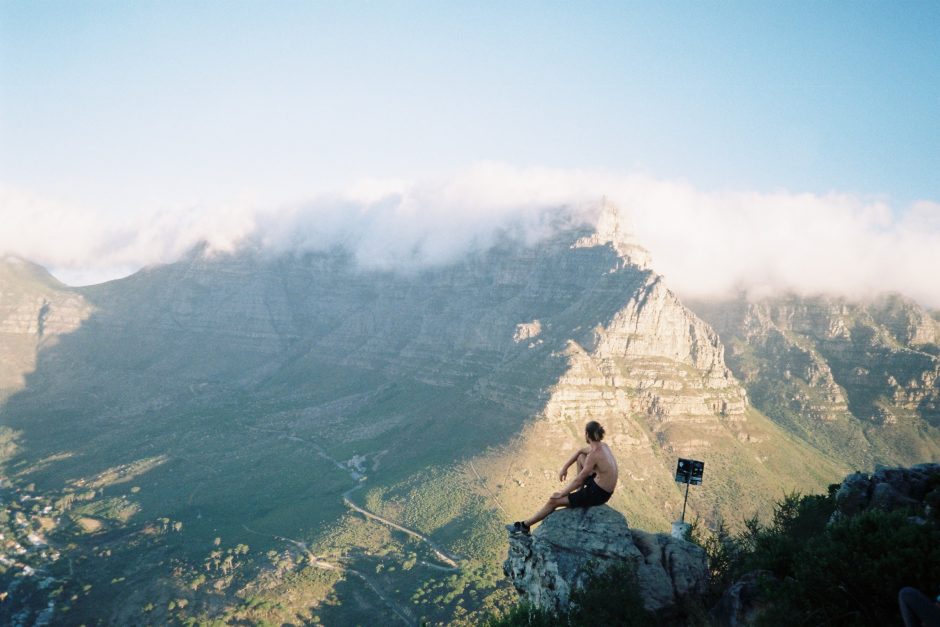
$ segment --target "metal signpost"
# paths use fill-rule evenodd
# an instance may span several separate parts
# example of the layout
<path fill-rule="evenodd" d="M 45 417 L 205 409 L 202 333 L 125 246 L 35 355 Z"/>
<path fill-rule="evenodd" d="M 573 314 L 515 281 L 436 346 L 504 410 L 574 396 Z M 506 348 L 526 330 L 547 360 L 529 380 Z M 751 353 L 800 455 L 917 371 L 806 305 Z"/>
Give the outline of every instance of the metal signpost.
<path fill-rule="evenodd" d="M 683 537 L 688 526 L 683 522 L 687 504 L 689 485 L 701 485 L 705 463 L 701 461 L 679 458 L 676 471 L 676 482 L 685 483 L 686 489 L 681 518 L 673 526 L 673 537 Z"/>

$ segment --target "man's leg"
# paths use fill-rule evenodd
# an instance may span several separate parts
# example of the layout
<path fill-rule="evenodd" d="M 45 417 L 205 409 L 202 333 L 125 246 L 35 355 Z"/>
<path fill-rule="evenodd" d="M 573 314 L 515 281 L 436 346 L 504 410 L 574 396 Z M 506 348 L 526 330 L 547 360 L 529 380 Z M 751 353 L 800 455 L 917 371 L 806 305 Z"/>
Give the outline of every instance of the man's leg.
<path fill-rule="evenodd" d="M 524 522 L 524 523 L 528 528 L 544 519 L 556 509 L 560 507 L 564 507 L 569 505 L 569 500 L 567 495 L 560 498 L 549 498 L 544 506 L 535 514 Z"/>
<path fill-rule="evenodd" d="M 902 618 L 907 627 L 917 627 L 921 625 L 931 627 L 940 624 L 940 609 L 925 595 L 915 588 L 905 587 L 899 593 L 899 602 Z"/>
<path fill-rule="evenodd" d="M 585 460 L 586 460 L 586 456 L 584 453 L 580 453 L 577 458 L 577 466 L 579 474 L 583 468 Z"/>

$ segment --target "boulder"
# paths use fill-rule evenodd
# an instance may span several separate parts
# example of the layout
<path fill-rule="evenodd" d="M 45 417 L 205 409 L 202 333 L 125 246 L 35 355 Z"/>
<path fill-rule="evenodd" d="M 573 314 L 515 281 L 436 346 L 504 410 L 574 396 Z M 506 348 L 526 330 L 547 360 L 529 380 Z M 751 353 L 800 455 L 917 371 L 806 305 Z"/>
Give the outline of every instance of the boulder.
<path fill-rule="evenodd" d="M 508 556 L 504 564 L 504 571 L 520 594 L 537 606 L 555 611 L 564 611 L 568 609 L 572 592 L 582 587 L 593 569 L 603 570 L 615 564 L 627 562 L 633 566 L 637 576 L 637 584 L 646 609 L 652 611 L 670 610 L 685 598 L 705 593 L 708 579 L 707 557 L 703 549 L 691 543 L 663 534 L 656 534 L 630 529 L 624 516 L 607 505 L 586 509 L 564 509 L 556 511 L 538 526 L 530 536 L 515 533 L 510 536 Z"/>
<path fill-rule="evenodd" d="M 926 463 L 907 468 L 879 468 L 872 474 L 855 473 L 846 477 L 836 495 L 836 509 L 834 519 L 853 516 L 867 509 L 873 508 L 889 511 L 900 509 L 908 509 L 919 514 L 924 508 L 925 502 L 930 503 L 929 495 L 940 487 L 940 463 Z"/>
<path fill-rule="evenodd" d="M 739 627 L 753 624 L 759 614 L 767 605 L 763 598 L 763 589 L 768 581 L 777 581 L 770 571 L 759 570 L 747 573 L 726 589 L 718 603 L 710 612 L 713 622 L 720 627 Z"/>

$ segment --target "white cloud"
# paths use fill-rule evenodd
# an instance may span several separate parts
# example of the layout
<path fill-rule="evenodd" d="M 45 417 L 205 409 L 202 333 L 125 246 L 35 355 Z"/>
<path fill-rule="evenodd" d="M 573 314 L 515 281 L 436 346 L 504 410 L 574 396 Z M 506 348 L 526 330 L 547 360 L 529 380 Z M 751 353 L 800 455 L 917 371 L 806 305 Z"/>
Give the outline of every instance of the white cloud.
<path fill-rule="evenodd" d="M 22 191 L 0 186 L 0 251 L 16 254 L 53 268 L 62 278 L 107 278 L 146 265 L 170 262 L 203 240 L 215 251 L 230 251 L 248 240 L 273 251 L 322 249 L 339 244 L 349 247 L 364 267 L 411 268 L 451 261 L 475 247 L 487 247 L 503 229 L 531 243 L 557 229 L 558 208 L 564 208 L 568 223 L 594 219 L 598 199 L 605 194 L 628 214 L 638 242 L 652 252 L 654 266 L 681 295 L 693 297 L 724 295 L 744 288 L 757 291 L 793 290 L 802 293 L 831 292 L 857 297 L 888 290 L 901 291 L 932 307 L 940 307 L 940 204 L 924 200 L 904 209 L 893 208 L 884 201 L 851 194 L 798 194 L 786 192 L 702 191 L 682 182 L 658 180 L 644 175 L 588 170 L 515 167 L 484 162 L 443 180 L 417 182 L 371 179 L 332 194 L 317 194 L 310 202 L 258 209 L 247 205 L 220 207 L 182 207 L 157 213 L 129 214 L 120 221 L 96 212 L 53 203 Z"/>
<path fill-rule="evenodd" d="M 208 242 L 211 250 L 230 251 L 255 229 L 255 212 L 246 206 L 219 208 L 183 207 L 116 217 L 89 208 L 72 206 L 62 202 L 41 197 L 28 191 L 0 184 L 0 253 L 16 255 L 46 266 L 60 279 L 72 284 L 86 284 L 124 276 L 148 265 L 171 262 L 201 242 Z"/>

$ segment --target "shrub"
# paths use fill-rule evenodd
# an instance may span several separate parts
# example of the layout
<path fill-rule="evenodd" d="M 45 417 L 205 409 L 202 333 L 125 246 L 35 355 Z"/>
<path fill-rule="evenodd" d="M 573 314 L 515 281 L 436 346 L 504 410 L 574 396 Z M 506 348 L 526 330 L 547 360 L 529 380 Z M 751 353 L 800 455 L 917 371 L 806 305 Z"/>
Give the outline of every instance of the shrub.
<path fill-rule="evenodd" d="M 527 602 L 523 602 L 515 606 L 502 616 L 491 619 L 486 623 L 487 627 L 555 627 L 560 624 L 559 617 L 555 614 L 547 610 L 539 608 Z"/>
<path fill-rule="evenodd" d="M 745 522 L 745 531 L 739 539 L 740 558 L 734 569 L 735 576 L 754 570 L 768 570 L 778 577 L 783 578 L 792 574 L 798 556 L 807 539 L 824 533 L 828 522 L 835 508 L 834 489 L 830 488 L 828 496 L 814 495 L 802 496 L 797 493 L 791 493 L 775 504 L 773 518 L 768 528 L 761 528 L 755 517 Z"/>
<path fill-rule="evenodd" d="M 643 607 L 643 601 L 638 590 L 635 572 L 629 564 L 624 563 L 612 566 L 606 570 L 592 573 L 583 588 L 572 592 L 570 610 L 560 615 L 525 603 L 519 604 L 502 617 L 491 619 L 487 624 L 491 627 L 584 627 L 599 625 L 616 625 L 626 627 L 644 627 L 658 625 L 654 616 Z"/>
<path fill-rule="evenodd" d="M 572 607 L 568 615 L 568 624 L 574 627 L 592 627 L 596 625 L 617 625 L 625 627 L 636 627 L 655 626 L 657 622 L 652 614 L 644 608 L 637 582 L 636 573 L 629 563 L 621 563 L 592 575 L 583 588 L 575 591 L 571 594 Z"/>
<path fill-rule="evenodd" d="M 822 625 L 873 625 L 896 624 L 900 622 L 897 593 L 905 585 L 931 592 L 940 580 L 940 532 L 934 526 L 911 523 L 904 512 L 887 513 L 877 510 L 870 510 L 834 524 L 822 533 L 808 539 L 794 557 L 792 570 L 779 586 L 771 592 L 774 607 L 767 613 L 764 624 L 777 624 L 786 617 L 788 623 Z"/>
<path fill-rule="evenodd" d="M 828 496 L 789 494 L 776 504 L 771 522 L 763 527 L 755 517 L 745 521 L 745 531 L 732 537 L 720 528 L 713 536 L 703 539 L 699 533 L 692 537 L 708 552 L 712 574 L 724 585 L 746 573 L 757 570 L 770 570 L 777 580 L 765 583 L 764 598 L 767 608 L 758 623 L 766 625 L 880 625 L 900 622 L 897 594 L 903 586 L 912 586 L 931 593 L 940 580 L 940 531 L 934 523 L 920 524 L 908 519 L 908 512 L 871 510 L 828 524 L 834 510 L 836 486 L 830 486 Z"/>

